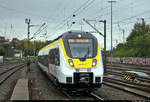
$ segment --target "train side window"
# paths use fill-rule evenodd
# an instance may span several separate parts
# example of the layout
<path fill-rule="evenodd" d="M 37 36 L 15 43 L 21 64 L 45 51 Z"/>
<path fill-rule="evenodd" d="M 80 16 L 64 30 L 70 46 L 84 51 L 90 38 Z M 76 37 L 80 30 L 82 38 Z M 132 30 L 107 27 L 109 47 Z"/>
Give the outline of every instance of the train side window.
<path fill-rule="evenodd" d="M 55 62 L 56 60 L 55 64 L 59 66 L 60 64 L 60 59 L 59 52 L 59 48 L 56 48 L 55 53 Z"/>
<path fill-rule="evenodd" d="M 51 50 L 49 53 L 49 62 L 51 65 Z"/>
<path fill-rule="evenodd" d="M 50 60 L 50 64 L 53 64 L 53 51 L 51 49 L 49 54 Z"/>
<path fill-rule="evenodd" d="M 50 64 L 58 65 L 59 67 L 60 63 L 59 50 L 58 48 L 53 48 L 55 49 L 51 49 L 49 55 L 50 60 Z"/>
<path fill-rule="evenodd" d="M 55 48 L 54 53 L 54 57 L 55 55 L 54 62 L 55 60 L 54 64 L 57 65 L 57 52 Z"/>
<path fill-rule="evenodd" d="M 53 53 L 51 53 L 52 59 L 51 57 L 52 63 L 53 64 L 55 64 L 55 59 L 54 50 L 53 48 L 51 52 Z"/>

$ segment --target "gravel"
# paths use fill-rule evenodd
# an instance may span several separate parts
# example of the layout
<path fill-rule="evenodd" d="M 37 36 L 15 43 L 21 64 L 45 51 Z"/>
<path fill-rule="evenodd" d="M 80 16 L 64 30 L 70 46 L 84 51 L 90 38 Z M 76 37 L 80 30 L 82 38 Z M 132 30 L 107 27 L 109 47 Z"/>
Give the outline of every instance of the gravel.
<path fill-rule="evenodd" d="M 30 95 L 30 99 L 33 100 L 67 100 L 67 99 L 64 95 L 59 92 L 49 79 L 44 75 L 36 64 L 32 64 L 30 68 L 31 68 L 31 72 L 28 75 L 29 80 L 30 80 L 29 86 L 30 92 L 29 90 Z M 32 84 L 31 82 L 32 79 Z"/>
<path fill-rule="evenodd" d="M 31 66 L 32 71 L 31 72 L 29 76 L 30 79 L 32 79 L 33 83 L 32 87 L 31 85 L 32 91 L 32 95 L 31 95 L 33 100 L 64 100 L 64 97 L 61 96 L 59 92 L 57 92 L 55 88 L 51 83 L 46 77 L 46 76 L 43 75 L 43 72 L 42 74 L 40 69 L 39 71 L 39 66 L 38 68 L 35 64 Z M 103 84 L 101 88 L 97 91 L 96 92 L 96 93 L 104 98 L 104 99 L 109 100 L 147 100 L 146 98 L 130 93 L 114 88 Z"/>
<path fill-rule="evenodd" d="M 103 84 L 102 86 L 96 93 L 103 97 L 105 98 L 103 99 L 110 100 L 147 100 L 147 99 L 141 96 L 136 95 L 131 93 L 126 92 L 122 90 L 117 89 Z"/>
<path fill-rule="evenodd" d="M 30 99 L 33 100 L 67 100 L 67 98 L 61 93 L 60 92 L 52 83 L 41 71 L 37 65 L 38 64 L 31 64 L 31 70 L 27 75 L 26 72 L 26 68 L 22 69 L 18 71 L 10 78 L 0 86 L 0 101 L 2 100 L 6 100 L 10 99 L 13 89 L 16 83 L 19 78 L 25 77 L 29 78 L 29 91 Z M 106 100 L 147 100 L 146 98 L 130 93 L 114 88 L 103 84 L 101 88 L 97 91 L 96 92 L 97 94 L 101 96 Z M 32 80 L 32 84 L 31 82 Z"/>
<path fill-rule="evenodd" d="M 26 72 L 25 71 L 24 67 L 23 69 L 19 70 L 9 78 L 1 85 L 0 86 L 0 101 L 3 100 L 9 100 L 12 94 L 14 87 L 16 83 L 19 78 L 23 77 L 22 74 L 22 73 Z"/>

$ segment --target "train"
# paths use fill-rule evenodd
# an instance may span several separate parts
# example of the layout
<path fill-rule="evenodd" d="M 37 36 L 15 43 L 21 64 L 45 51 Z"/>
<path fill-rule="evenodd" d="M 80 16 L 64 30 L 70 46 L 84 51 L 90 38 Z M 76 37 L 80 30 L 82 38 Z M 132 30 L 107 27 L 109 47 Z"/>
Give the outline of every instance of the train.
<path fill-rule="evenodd" d="M 49 44 L 41 49 L 40 50 L 38 54 L 38 64 L 43 72 L 45 72 L 47 76 L 51 79 L 53 83 L 62 89 L 66 91 L 85 92 L 90 92 L 98 90 L 101 86 L 103 81 L 103 75 L 104 71 L 102 57 L 100 46 L 100 44 L 95 36 L 90 33 L 91 32 L 79 31 L 67 31 L 54 40 Z"/>

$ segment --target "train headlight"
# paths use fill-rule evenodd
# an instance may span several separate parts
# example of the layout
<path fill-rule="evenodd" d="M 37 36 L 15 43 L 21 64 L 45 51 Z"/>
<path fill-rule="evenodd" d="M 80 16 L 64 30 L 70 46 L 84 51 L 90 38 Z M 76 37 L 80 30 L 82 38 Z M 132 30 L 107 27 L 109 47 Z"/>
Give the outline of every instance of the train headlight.
<path fill-rule="evenodd" d="M 69 59 L 68 61 L 71 66 L 74 67 L 74 65 L 72 59 Z"/>
<path fill-rule="evenodd" d="M 93 61 L 92 66 L 96 66 L 97 62 L 96 58 L 95 60 L 94 58 Z"/>

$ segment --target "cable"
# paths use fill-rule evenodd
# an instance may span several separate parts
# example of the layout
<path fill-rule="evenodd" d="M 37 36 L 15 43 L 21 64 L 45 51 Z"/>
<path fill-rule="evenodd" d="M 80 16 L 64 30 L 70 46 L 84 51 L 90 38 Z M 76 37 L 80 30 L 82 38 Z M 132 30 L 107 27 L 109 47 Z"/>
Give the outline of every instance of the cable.
<path fill-rule="evenodd" d="M 128 7 L 137 1 L 135 0 L 134 1 L 130 3 L 123 6 L 122 5 L 123 10 L 121 10 L 121 12 L 128 9 L 124 9 L 126 8 L 130 8 Z M 100 19 L 100 17 L 109 15 L 111 12 L 107 12 L 109 13 L 102 14 L 96 17 L 96 18 L 99 17 Z M 112 11 L 114 12 L 112 13 L 116 13 L 118 10 L 118 9 L 116 9 Z M 130 5 L 129 6 L 129 4 L 130 4 Z"/>
<path fill-rule="evenodd" d="M 145 11 L 136 15 L 126 18 L 112 24 L 115 24 L 123 22 L 127 20 L 132 19 L 136 17 L 150 12 L 150 10 L 146 10 L 148 11 Z"/>
<path fill-rule="evenodd" d="M 28 14 L 34 16 L 43 18 L 48 19 L 54 20 L 56 19 L 52 18 L 42 16 L 29 13 L 22 11 L 11 8 L 9 8 L 0 4 L 0 7 L 4 9 L 6 9 L 10 11 L 17 12 L 15 13 Z"/>
<path fill-rule="evenodd" d="M 79 11 L 82 7 L 84 7 L 84 9 L 85 9 L 84 5 L 86 5 L 90 0 L 88 0 L 82 4 L 78 9 L 75 10 L 72 15 L 69 16 L 65 20 L 64 19 L 62 23 L 59 23 L 57 26 L 54 27 L 57 28 L 56 31 L 55 31 L 54 36 L 56 32 L 65 26 L 64 26 L 66 23 L 69 22 L 71 19 L 68 21 L 67 20 L 72 17 L 73 14 L 75 14 L 77 11 Z M 63 22 L 65 22 L 64 24 Z M 60 26 L 62 24 L 62 26 Z M 48 37 L 50 37 L 49 35 Z M 95 1 L 95 0 L 92 0 Z M 67 22 L 66 22 L 67 21 Z M 60 26 L 60 27 L 59 26 Z M 59 27 L 59 28 L 58 28 Z"/>
<path fill-rule="evenodd" d="M 67 2 L 66 5 L 63 7 L 67 7 L 72 1 L 73 0 L 69 0 L 68 4 Z"/>
<path fill-rule="evenodd" d="M 56 10 L 54 12 L 61 10 L 59 9 L 63 10 L 64 9 L 60 9 L 64 6 L 62 6 L 63 0 L 61 0 L 61 3 L 60 1 L 57 7 L 56 5 Z M 66 8 L 66 6 L 70 4 L 73 0 L 68 0 L 70 1 L 65 4 L 64 8 Z M 57 13 L 53 16 L 56 16 L 53 18 L 58 18 L 59 16 L 59 14 L 62 14 L 58 12 L 58 15 Z M 49 22 L 49 20 L 46 21 L 50 23 L 53 21 Z M 57 21 L 58 21 L 58 20 L 57 19 Z"/>
<path fill-rule="evenodd" d="M 77 9 L 69 16 L 65 19 L 63 20 L 64 21 L 58 24 L 53 28 L 55 28 L 59 27 L 62 23 L 67 21 L 68 19 L 72 17 L 73 13 L 74 14 L 83 7 L 85 6 L 83 5 L 85 5 L 91 0 L 88 0 L 85 2 Z"/>
<path fill-rule="evenodd" d="M 87 1 L 78 8 L 77 10 L 72 13 L 76 15 L 79 15 L 80 13 L 83 12 L 83 10 L 85 10 L 87 7 L 90 6 L 95 0 L 93 0 L 90 3 L 89 0 Z M 62 28 L 65 24 L 67 24 L 71 19 L 63 24 L 62 26 L 59 27 L 59 28 L 57 29 L 57 31 Z M 75 12 L 79 11 L 78 13 Z M 81 8 L 81 7 L 84 7 L 84 8 Z M 86 5 L 87 4 L 87 5 Z M 83 5 L 84 5 L 84 6 Z M 85 5 L 86 5 L 86 6 Z M 85 6 L 85 7 L 84 7 Z M 81 10 L 80 9 L 81 9 Z M 80 11 L 79 11 L 80 10 Z M 76 13 L 76 14 L 75 13 Z M 71 15 L 72 16 L 72 15 Z"/>
<path fill-rule="evenodd" d="M 58 6 L 56 6 L 56 10 L 53 12 L 59 11 L 63 2 L 63 0 L 61 0 L 58 4 Z M 58 16 L 60 13 L 55 16 L 55 17 L 59 17 Z"/>
<path fill-rule="evenodd" d="M 95 17 L 94 18 L 94 19 L 99 17 L 97 15 L 93 15 L 96 13 L 100 11 L 102 12 L 104 10 L 109 8 L 109 6 L 102 8 L 98 10 L 99 11 L 92 13 L 94 14 L 89 14 L 92 15 L 97 16 Z M 89 16 L 89 15 L 88 14 L 88 16 Z M 91 15 L 91 17 L 92 17 L 92 16 Z"/>
<path fill-rule="evenodd" d="M 33 38 L 32 36 L 30 40 L 34 38 L 35 38 L 35 36 L 42 32 L 46 27 L 47 29 L 47 27 L 46 25 L 43 29 L 42 27 L 46 24 L 45 23 L 41 26 L 40 27 L 33 35 Z M 41 28 L 42 28 L 42 29 L 41 30 Z"/>
<path fill-rule="evenodd" d="M 83 12 L 83 9 L 84 10 L 92 4 L 95 0 L 91 0 L 93 1 L 89 2 L 89 4 L 86 4 L 88 5 L 83 8 L 82 9 L 82 10 L 81 10 L 77 13 L 75 14 L 78 15 L 82 12 Z"/>

